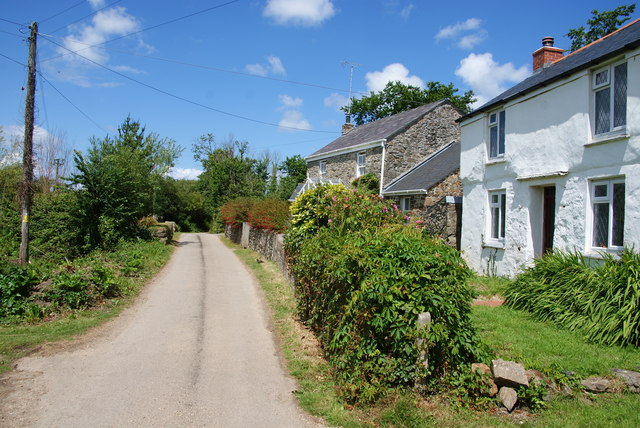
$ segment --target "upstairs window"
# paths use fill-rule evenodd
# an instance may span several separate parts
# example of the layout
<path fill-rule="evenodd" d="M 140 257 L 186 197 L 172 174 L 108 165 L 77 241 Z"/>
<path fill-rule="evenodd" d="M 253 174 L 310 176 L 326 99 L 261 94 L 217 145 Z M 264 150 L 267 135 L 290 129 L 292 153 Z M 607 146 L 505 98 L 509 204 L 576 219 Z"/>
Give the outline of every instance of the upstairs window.
<path fill-rule="evenodd" d="M 503 241 L 505 237 L 506 206 L 506 190 L 500 190 L 498 191 L 489 192 L 489 207 L 490 213 L 489 235 L 491 240 L 498 241 Z"/>
<path fill-rule="evenodd" d="M 321 160 L 319 163 L 319 171 L 320 177 L 324 177 L 326 175 L 327 169 L 327 161 L 325 160 Z"/>
<path fill-rule="evenodd" d="M 610 66 L 596 71 L 593 75 L 594 107 L 594 135 L 598 135 L 622 129 L 626 126 L 627 92 L 627 62 Z"/>
<path fill-rule="evenodd" d="M 502 157 L 505 151 L 505 127 L 506 115 L 504 109 L 503 111 L 491 113 L 489 116 L 488 126 L 489 130 L 489 157 L 490 159 Z"/>
<path fill-rule="evenodd" d="M 602 248 L 621 249 L 624 244 L 625 191 L 625 183 L 623 178 L 616 180 L 612 180 L 592 181 L 591 186 L 592 228 L 592 247 Z"/>
<path fill-rule="evenodd" d="M 366 168 L 365 163 L 366 159 L 365 157 L 365 153 L 358 153 L 357 155 L 356 176 L 357 177 L 359 177 L 365 174 L 366 174 Z"/>

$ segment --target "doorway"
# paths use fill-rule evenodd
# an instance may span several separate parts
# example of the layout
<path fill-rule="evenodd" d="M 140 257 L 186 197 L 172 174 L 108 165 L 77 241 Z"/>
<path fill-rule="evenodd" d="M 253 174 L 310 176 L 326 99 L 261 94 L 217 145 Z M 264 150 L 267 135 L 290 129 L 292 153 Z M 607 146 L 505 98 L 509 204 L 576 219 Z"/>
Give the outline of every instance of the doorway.
<path fill-rule="evenodd" d="M 542 211 L 543 209 L 542 222 L 542 256 L 553 249 L 553 243 L 555 224 L 556 186 L 547 186 L 543 188 L 543 204 Z"/>

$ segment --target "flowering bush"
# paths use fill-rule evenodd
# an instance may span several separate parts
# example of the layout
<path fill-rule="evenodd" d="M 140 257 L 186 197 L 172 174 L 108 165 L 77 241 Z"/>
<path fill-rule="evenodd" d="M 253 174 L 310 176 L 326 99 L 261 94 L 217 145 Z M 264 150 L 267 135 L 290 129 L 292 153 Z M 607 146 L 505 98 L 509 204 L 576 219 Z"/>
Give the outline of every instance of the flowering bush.
<path fill-rule="evenodd" d="M 252 227 L 279 232 L 284 232 L 287 228 L 289 224 L 289 204 L 287 201 L 272 199 L 263 199 L 255 202 L 248 211 L 247 216 L 247 220 Z"/>
<path fill-rule="evenodd" d="M 407 224 L 403 214 L 397 207 L 375 195 L 347 190 L 342 186 L 322 186 L 301 195 L 292 206 L 292 227 L 285 239 L 292 270 L 295 276 L 299 313 L 320 339 L 332 365 L 336 368 L 336 379 L 343 396 L 350 401 L 373 401 L 389 387 L 414 385 L 416 375 L 429 373 L 433 388 L 443 381 L 443 376 L 478 358 L 478 340 L 470 318 L 471 289 L 465 284 L 470 271 L 457 251 L 424 233 L 416 222 Z M 419 351 L 416 345 L 417 337 L 425 338 L 429 347 L 429 366 L 422 374 L 415 367 Z M 419 314 L 427 310 L 433 315 L 429 332 L 418 331 L 416 321 Z"/>
<path fill-rule="evenodd" d="M 248 220 L 248 213 L 251 208 L 256 202 L 258 198 L 246 197 L 242 197 L 226 202 L 220 209 L 220 214 L 224 223 L 235 228 L 239 227 L 244 222 Z"/>
<path fill-rule="evenodd" d="M 280 232 L 286 231 L 289 223 L 289 203 L 285 201 L 272 199 L 263 199 L 243 197 L 228 202 L 221 207 L 221 216 L 225 224 L 231 225 L 233 227 L 238 227 L 244 222 L 249 223 L 252 227 Z"/>

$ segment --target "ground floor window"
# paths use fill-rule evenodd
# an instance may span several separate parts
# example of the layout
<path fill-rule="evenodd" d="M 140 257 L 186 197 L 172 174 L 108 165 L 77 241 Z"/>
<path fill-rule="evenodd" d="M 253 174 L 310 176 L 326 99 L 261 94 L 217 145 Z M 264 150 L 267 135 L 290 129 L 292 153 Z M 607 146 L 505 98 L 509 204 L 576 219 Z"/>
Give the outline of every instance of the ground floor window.
<path fill-rule="evenodd" d="M 592 220 L 591 231 L 592 229 L 592 247 L 603 248 L 611 248 L 615 249 L 622 248 L 624 244 L 625 189 L 625 184 L 624 179 L 615 179 L 613 180 L 604 180 L 592 181 L 590 186 L 591 196 Z"/>
<path fill-rule="evenodd" d="M 490 212 L 489 231 L 489 235 L 491 239 L 500 241 L 504 240 L 505 236 L 506 205 L 506 190 L 497 190 L 489 193 L 489 208 Z"/>
<path fill-rule="evenodd" d="M 412 209 L 411 204 L 411 197 L 402 197 L 400 201 L 401 210 L 404 212 L 405 211 L 409 211 Z"/>

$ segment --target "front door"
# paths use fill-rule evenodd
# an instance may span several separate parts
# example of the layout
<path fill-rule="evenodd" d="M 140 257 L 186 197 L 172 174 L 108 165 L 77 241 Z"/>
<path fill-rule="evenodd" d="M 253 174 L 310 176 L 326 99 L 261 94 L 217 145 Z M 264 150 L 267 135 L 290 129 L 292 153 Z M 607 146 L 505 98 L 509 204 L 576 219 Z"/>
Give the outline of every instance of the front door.
<path fill-rule="evenodd" d="M 555 226 L 555 222 L 556 186 L 550 186 L 548 187 L 544 187 L 543 204 L 543 208 L 542 239 L 543 243 L 542 250 L 543 255 L 553 249 L 553 238 Z"/>

